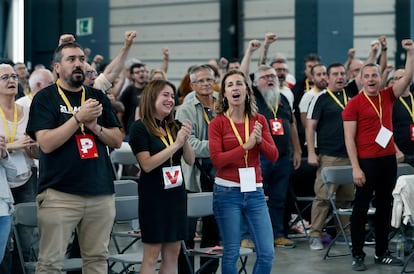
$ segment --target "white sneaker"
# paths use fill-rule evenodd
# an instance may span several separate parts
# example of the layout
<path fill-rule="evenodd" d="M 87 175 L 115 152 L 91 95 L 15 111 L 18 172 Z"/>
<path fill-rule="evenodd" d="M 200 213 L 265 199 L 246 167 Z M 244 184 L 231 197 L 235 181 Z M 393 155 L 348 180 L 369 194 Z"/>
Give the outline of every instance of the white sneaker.
<path fill-rule="evenodd" d="M 324 248 L 323 243 L 322 245 L 322 241 L 321 239 L 316 237 L 312 237 L 310 240 L 310 249 L 313 250 L 323 250 Z"/>

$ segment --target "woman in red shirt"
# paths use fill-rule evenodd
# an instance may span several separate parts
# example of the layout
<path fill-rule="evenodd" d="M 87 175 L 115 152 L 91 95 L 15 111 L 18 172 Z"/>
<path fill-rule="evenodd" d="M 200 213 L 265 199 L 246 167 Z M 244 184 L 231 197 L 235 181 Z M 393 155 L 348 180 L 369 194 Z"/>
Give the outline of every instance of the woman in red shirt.
<path fill-rule="evenodd" d="M 278 157 L 278 151 L 271 137 L 267 122 L 264 116 L 258 113 L 253 94 L 242 72 L 233 70 L 229 72 L 222 78 L 221 87 L 216 105 L 216 116 L 209 125 L 209 146 L 212 164 L 217 168 L 214 189 L 214 197 L 213 202 L 214 214 L 218 224 L 223 244 L 222 273 L 230 274 L 237 273 L 237 262 L 241 238 L 241 222 L 244 217 L 256 247 L 257 259 L 252 273 L 270 273 L 274 254 L 272 227 L 262 185 L 262 175 L 260 167 L 260 152 L 271 161 L 276 161 Z"/>

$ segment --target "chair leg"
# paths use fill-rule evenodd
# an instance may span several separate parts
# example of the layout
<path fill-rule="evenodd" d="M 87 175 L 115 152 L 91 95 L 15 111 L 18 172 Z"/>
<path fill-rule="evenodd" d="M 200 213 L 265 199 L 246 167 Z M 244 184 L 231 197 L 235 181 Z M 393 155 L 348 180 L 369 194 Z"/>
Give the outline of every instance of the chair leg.
<path fill-rule="evenodd" d="M 340 228 L 340 232 L 334 237 L 329 244 L 323 259 L 325 260 L 326 258 L 330 257 L 334 257 L 347 256 L 352 254 L 351 246 L 346 235 L 345 230 L 346 229 L 350 226 L 350 223 L 349 223 L 343 227 L 344 226 L 340 225 L 340 219 L 338 215 L 336 214 L 334 214 L 338 223 Z M 348 249 L 349 249 L 349 253 L 343 254 L 333 255 L 329 255 L 329 253 L 331 249 L 340 235 L 343 235 L 346 244 Z"/>
<path fill-rule="evenodd" d="M 245 257 L 240 256 L 239 258 L 241 263 L 241 266 L 238 273 L 240 274 L 243 273 L 247 274 L 246 265 L 248 257 L 249 256 L 243 256 Z"/>
<path fill-rule="evenodd" d="M 302 211 L 300 208 L 299 208 L 296 194 L 295 194 L 292 186 L 290 186 L 289 189 L 294 200 L 294 205 L 297 212 L 297 216 L 293 222 L 292 225 L 296 223 L 298 221 L 300 221 L 304 229 L 305 237 L 309 239 L 310 238 L 307 231 L 302 214 L 305 210 L 309 208 L 309 207 L 312 203 L 311 202 L 304 207 Z"/>
<path fill-rule="evenodd" d="M 408 266 L 409 262 L 413 259 L 414 255 L 414 251 L 412 251 L 408 258 L 405 261 L 404 265 L 402 269 L 401 274 L 408 273 L 414 273 L 414 270 L 410 271 L 406 271 L 406 269 Z"/>
<path fill-rule="evenodd" d="M 190 260 L 187 249 L 184 239 L 182 242 L 181 240 L 181 245 L 182 251 L 186 261 L 187 267 L 188 265 L 188 270 L 190 274 L 194 274 L 193 266 Z"/>

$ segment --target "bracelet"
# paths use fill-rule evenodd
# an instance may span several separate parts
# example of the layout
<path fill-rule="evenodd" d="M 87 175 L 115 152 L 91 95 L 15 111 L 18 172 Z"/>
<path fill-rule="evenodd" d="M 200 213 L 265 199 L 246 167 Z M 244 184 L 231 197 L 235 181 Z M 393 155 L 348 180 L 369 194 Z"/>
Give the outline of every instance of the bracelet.
<path fill-rule="evenodd" d="M 387 47 L 385 47 L 381 49 L 383 50 L 381 51 L 387 51 Z"/>
<path fill-rule="evenodd" d="M 77 115 L 76 117 L 77 113 L 76 111 L 73 115 L 74 118 L 78 125 L 82 123 L 81 122 L 77 117 Z"/>
<path fill-rule="evenodd" d="M 103 128 L 104 127 L 100 126 L 100 130 L 98 135 L 97 136 L 99 139 L 103 134 Z"/>

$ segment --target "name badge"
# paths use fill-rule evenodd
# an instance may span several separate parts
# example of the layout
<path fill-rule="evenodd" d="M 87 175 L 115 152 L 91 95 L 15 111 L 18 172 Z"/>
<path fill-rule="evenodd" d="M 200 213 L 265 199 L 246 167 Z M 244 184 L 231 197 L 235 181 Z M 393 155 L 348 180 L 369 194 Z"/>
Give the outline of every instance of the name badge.
<path fill-rule="evenodd" d="M 410 131 L 411 141 L 414 141 L 414 124 L 410 124 Z"/>
<path fill-rule="evenodd" d="M 381 146 L 383 148 L 385 148 L 389 142 L 391 138 L 393 133 L 388 129 L 383 126 L 381 126 L 381 128 L 379 132 L 376 137 L 375 142 Z"/>
<path fill-rule="evenodd" d="M 164 185 L 164 189 L 169 189 L 181 186 L 183 182 L 182 172 L 180 166 L 173 166 L 169 167 L 163 167 L 162 169 Z"/>
<path fill-rule="evenodd" d="M 275 119 L 270 119 L 270 121 L 271 131 L 272 135 L 284 135 L 284 130 L 283 126 L 282 119 L 278 118 L 273 118 Z"/>
<path fill-rule="evenodd" d="M 248 167 L 250 168 L 240 168 L 238 169 L 239 173 L 240 183 L 241 192 L 249 192 L 256 191 L 256 178 L 255 169 L 252 167 Z"/>
<path fill-rule="evenodd" d="M 81 159 L 85 159 L 98 158 L 98 153 L 96 145 L 94 138 L 92 134 L 79 134 L 75 135 L 79 153 Z"/>

